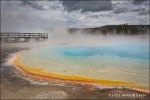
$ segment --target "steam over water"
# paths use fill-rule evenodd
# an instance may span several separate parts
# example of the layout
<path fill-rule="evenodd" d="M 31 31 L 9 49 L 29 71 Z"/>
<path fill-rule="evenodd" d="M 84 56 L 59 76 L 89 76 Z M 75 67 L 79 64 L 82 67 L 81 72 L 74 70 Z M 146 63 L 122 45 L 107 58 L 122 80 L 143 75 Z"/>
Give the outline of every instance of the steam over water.
<path fill-rule="evenodd" d="M 21 64 L 31 68 L 42 68 L 44 73 L 45 72 L 55 73 L 57 74 L 69 76 L 78 76 L 92 79 L 103 80 L 112 80 L 117 81 L 130 82 L 135 83 L 139 85 L 144 85 L 148 86 L 149 84 L 149 34 L 145 33 L 142 34 L 144 35 L 131 35 L 129 36 L 113 34 L 100 35 L 94 35 L 81 32 L 79 32 L 72 34 L 67 33 L 67 31 L 63 29 L 58 30 L 58 29 L 49 33 L 49 40 L 44 43 L 48 46 L 47 47 L 33 48 L 35 45 L 39 45 L 41 43 L 33 42 L 31 41 L 29 47 L 31 47 L 31 50 L 27 51 L 22 54 L 22 57 Z"/>
<path fill-rule="evenodd" d="M 149 46 L 146 44 L 132 44 L 127 43 L 129 44 L 122 44 L 100 45 L 79 45 L 51 46 L 33 49 L 30 50 L 24 53 L 23 52 L 22 59 L 21 63 L 26 66 L 33 68 L 43 68 L 44 73 L 45 72 L 50 72 L 63 75 L 74 76 L 78 76 L 95 79 L 104 80 L 112 80 L 130 82 L 136 83 L 142 85 L 148 85 L 149 83 Z"/>

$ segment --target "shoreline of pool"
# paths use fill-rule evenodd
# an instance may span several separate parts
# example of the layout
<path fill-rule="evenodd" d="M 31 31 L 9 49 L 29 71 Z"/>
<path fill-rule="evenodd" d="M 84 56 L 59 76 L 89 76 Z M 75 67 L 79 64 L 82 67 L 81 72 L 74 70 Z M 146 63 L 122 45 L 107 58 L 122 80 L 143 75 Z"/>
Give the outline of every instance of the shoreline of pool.
<path fill-rule="evenodd" d="M 42 68 L 30 68 L 21 64 L 20 62 L 21 60 L 21 55 L 19 54 L 15 60 L 13 64 L 14 64 L 15 68 L 19 70 L 22 73 L 27 76 L 38 79 L 47 81 L 52 80 L 50 81 L 60 82 L 64 82 L 68 83 L 79 84 L 93 86 L 99 86 L 105 88 L 113 88 L 124 89 L 133 90 L 144 93 L 149 94 L 150 94 L 149 89 L 148 91 L 149 86 L 144 86 L 138 85 L 134 83 L 126 82 L 117 81 L 109 80 L 100 80 L 92 79 L 81 77 L 60 75 L 59 74 L 44 72 L 42 72 Z"/>

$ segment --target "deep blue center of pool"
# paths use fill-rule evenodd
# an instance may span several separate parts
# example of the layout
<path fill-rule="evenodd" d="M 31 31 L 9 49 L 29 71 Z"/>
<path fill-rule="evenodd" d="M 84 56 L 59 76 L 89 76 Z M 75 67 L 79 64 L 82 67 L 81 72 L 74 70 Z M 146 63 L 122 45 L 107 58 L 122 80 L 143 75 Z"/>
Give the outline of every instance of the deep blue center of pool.
<path fill-rule="evenodd" d="M 134 58 L 145 59 L 149 59 L 149 48 L 145 46 L 137 45 L 139 46 L 135 45 L 134 46 L 132 45 L 125 45 L 121 46 L 94 46 L 96 47 L 92 46 L 91 47 L 89 46 L 73 46 L 63 47 L 55 49 L 56 51 L 60 52 L 64 55 L 67 56 L 80 56 L 85 57 L 97 55 L 101 55 L 104 56 L 102 55 L 111 56 L 117 56 L 121 57 Z"/>

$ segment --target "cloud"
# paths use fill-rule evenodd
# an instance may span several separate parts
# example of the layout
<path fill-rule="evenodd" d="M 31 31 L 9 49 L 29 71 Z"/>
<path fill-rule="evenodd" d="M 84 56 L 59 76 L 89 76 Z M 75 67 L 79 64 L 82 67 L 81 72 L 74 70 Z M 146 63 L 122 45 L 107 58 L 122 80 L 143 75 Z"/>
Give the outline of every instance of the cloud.
<path fill-rule="evenodd" d="M 65 19 L 60 17 L 63 16 L 63 15 L 60 8 L 60 10 L 55 10 L 51 9 L 47 10 L 38 10 L 29 6 L 21 6 L 22 1 L 2 1 L 1 12 L 1 31 L 9 32 L 7 31 L 16 32 L 46 32 L 52 28 L 59 24 L 59 25 L 63 23 L 63 25 L 65 25 L 64 23 Z M 57 3 L 55 2 L 49 2 L 48 6 L 49 5 L 54 5 Z M 37 3 L 39 2 L 35 2 L 33 3 Z M 47 3 L 46 1 L 45 3 Z"/>
<path fill-rule="evenodd" d="M 133 4 L 139 4 L 137 5 L 144 3 L 145 1 L 149 1 L 147 0 L 133 0 Z"/>
<path fill-rule="evenodd" d="M 28 6 L 34 8 L 32 9 L 40 10 L 44 10 L 44 6 L 39 3 L 38 3 L 34 1 L 21 1 L 20 6 Z"/>
<path fill-rule="evenodd" d="M 145 11 L 145 8 L 141 7 L 139 7 L 131 10 L 134 12 Z"/>
<path fill-rule="evenodd" d="M 148 15 L 150 12 L 150 10 L 146 10 L 148 11 L 143 11 L 138 14 L 140 15 Z"/>
<path fill-rule="evenodd" d="M 85 0 L 87 1 L 81 0 L 70 1 L 66 0 L 59 0 L 61 1 L 63 6 L 64 6 L 65 9 L 63 9 L 69 12 L 77 10 L 81 10 L 82 13 L 90 11 L 93 12 L 103 11 L 108 10 L 112 10 L 112 4 L 111 0 L 107 0 L 103 1 L 105 0 L 101 1 L 91 1 Z"/>
<path fill-rule="evenodd" d="M 26 0 L 28 1 L 23 0 L 25 1 L 20 1 L 19 5 L 22 6 L 27 6 L 32 8 L 36 10 L 42 10 L 40 11 L 46 10 L 55 9 L 59 9 L 60 7 L 58 0 L 57 3 L 53 2 L 53 3 L 50 1 L 30 1 Z"/>
<path fill-rule="evenodd" d="M 92 2 L 86 1 L 79 1 L 83 3 L 79 5 L 76 4 L 80 4 L 76 1 L 47 1 L 31 1 L 33 2 L 26 1 L 28 2 L 20 1 L 1 1 L 1 31 L 2 31 L 9 32 L 7 31 L 16 32 L 47 32 L 52 29 L 56 27 L 59 28 L 59 26 L 74 27 L 80 28 L 89 27 L 98 27 L 106 25 L 115 25 L 124 23 L 135 24 L 149 24 L 149 5 L 145 2 L 139 5 L 136 5 L 131 2 L 125 1 L 120 1 L 112 0 L 111 2 L 107 1 L 104 2 L 96 1 L 90 1 Z M 67 4 L 65 8 L 64 2 L 69 3 L 73 5 Z M 110 9 L 108 6 L 109 4 L 104 5 L 107 2 L 111 3 L 110 4 Z M 66 9 L 66 7 L 70 7 L 72 6 L 72 10 L 71 8 Z M 75 4 L 74 6 L 73 3 Z"/>
<path fill-rule="evenodd" d="M 114 13 L 117 14 L 121 13 L 125 13 L 129 10 L 127 8 L 117 7 L 114 9 Z"/>

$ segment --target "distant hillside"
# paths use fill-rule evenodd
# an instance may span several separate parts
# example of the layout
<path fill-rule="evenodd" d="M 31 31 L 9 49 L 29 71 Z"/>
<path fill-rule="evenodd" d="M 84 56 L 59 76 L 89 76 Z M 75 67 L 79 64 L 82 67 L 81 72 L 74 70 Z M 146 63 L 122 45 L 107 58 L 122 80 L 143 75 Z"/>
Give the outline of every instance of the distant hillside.
<path fill-rule="evenodd" d="M 149 31 L 150 29 L 150 25 L 130 25 L 124 24 L 122 25 L 109 25 L 100 27 L 92 28 L 70 28 L 68 29 L 69 33 L 74 33 L 80 31 L 85 32 L 83 33 L 94 34 L 105 34 L 109 33 L 111 34 L 115 33 L 118 34 L 133 35 L 143 34 Z"/>

